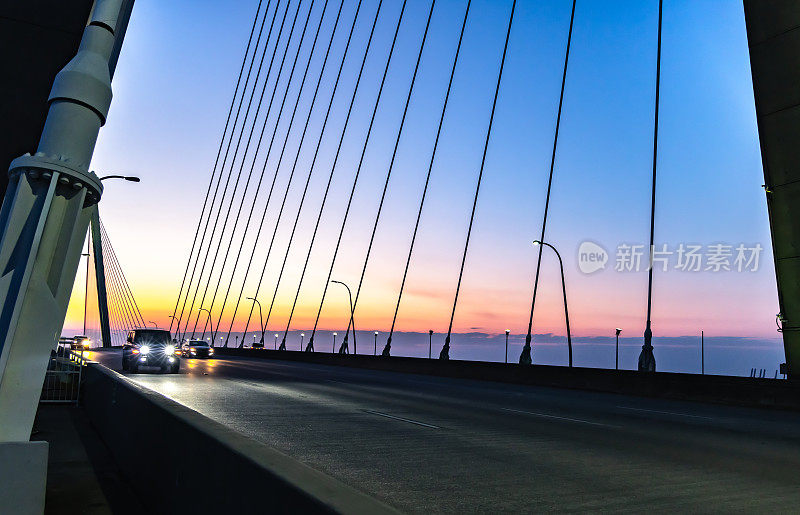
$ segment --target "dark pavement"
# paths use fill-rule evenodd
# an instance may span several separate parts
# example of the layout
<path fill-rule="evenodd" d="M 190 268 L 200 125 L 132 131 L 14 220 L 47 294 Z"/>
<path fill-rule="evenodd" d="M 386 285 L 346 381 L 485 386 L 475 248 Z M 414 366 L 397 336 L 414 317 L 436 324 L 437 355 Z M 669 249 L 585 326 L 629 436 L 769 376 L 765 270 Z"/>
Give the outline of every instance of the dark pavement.
<path fill-rule="evenodd" d="M 471 513 L 567 511 L 664 512 L 791 512 L 800 507 L 800 414 L 566 390 L 451 379 L 269 360 L 223 358 L 210 360 L 184 359 L 180 375 L 126 374 L 133 380 L 409 513 Z M 92 352 L 91 358 L 119 371 L 121 358 L 118 351 Z"/>
<path fill-rule="evenodd" d="M 81 407 L 68 404 L 39 404 L 31 440 L 46 440 L 49 444 L 45 513 L 54 515 L 75 514 L 136 514 L 145 512 L 143 507 L 115 465 L 108 450 L 90 424 L 86 414 Z"/>

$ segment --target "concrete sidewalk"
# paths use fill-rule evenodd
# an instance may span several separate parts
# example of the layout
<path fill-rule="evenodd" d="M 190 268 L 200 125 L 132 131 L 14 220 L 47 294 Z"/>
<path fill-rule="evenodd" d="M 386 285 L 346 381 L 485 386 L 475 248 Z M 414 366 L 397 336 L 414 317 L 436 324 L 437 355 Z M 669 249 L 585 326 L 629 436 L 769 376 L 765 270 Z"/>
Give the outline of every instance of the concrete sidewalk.
<path fill-rule="evenodd" d="M 82 408 L 71 405 L 54 405 L 40 404 L 31 439 L 49 441 L 49 455 L 45 514 L 113 514 L 142 513 L 146 511 L 119 473 L 107 449 L 89 422 Z"/>

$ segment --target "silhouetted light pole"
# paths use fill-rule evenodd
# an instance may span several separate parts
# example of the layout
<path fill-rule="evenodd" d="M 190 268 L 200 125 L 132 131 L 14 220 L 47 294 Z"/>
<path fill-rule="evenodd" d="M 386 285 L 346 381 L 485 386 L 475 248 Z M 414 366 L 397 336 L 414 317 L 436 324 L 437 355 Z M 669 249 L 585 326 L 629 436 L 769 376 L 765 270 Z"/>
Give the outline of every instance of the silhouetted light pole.
<path fill-rule="evenodd" d="M 152 321 L 148 321 L 148 323 L 153 324 L 153 326 L 157 328 L 158 327 L 156 323 L 157 322 Z"/>
<path fill-rule="evenodd" d="M 506 328 L 505 333 L 505 363 L 508 363 L 508 342 L 510 330 Z"/>
<path fill-rule="evenodd" d="M 200 308 L 199 310 L 200 312 L 205 311 L 209 314 L 207 320 L 210 327 L 211 334 L 213 339 L 214 334 L 213 325 L 211 318 L 211 313 L 209 309 L 204 308 Z M 213 340 L 211 340 L 211 345 L 213 348 Z M 204 330 L 203 335 L 203 337 L 205 332 Z"/>
<path fill-rule="evenodd" d="M 431 328 L 429 331 L 429 353 L 428 358 L 430 359 L 432 355 L 432 336 L 434 332 Z"/>
<path fill-rule="evenodd" d="M 260 302 L 254 297 L 247 297 L 248 300 L 251 300 L 258 305 L 259 311 L 259 315 L 261 331 L 261 336 L 260 343 L 263 348 L 264 343 L 264 339 L 265 329 L 263 322 L 262 312 L 262 308 Z"/>
<path fill-rule="evenodd" d="M 335 332 L 333 332 L 333 340 L 332 353 L 335 353 L 335 345 L 337 333 Z"/>
<path fill-rule="evenodd" d="M 88 301 L 88 291 L 90 271 L 89 248 L 89 240 L 87 237 L 87 252 L 80 255 L 87 258 L 86 263 L 85 293 L 84 298 L 84 307 L 83 330 L 83 334 L 85 337 L 87 330 L 87 323 Z"/>
<path fill-rule="evenodd" d="M 140 182 L 140 178 L 135 176 L 112 175 L 108 175 L 100 178 L 101 181 L 108 179 L 121 179 L 132 182 Z"/>
<path fill-rule="evenodd" d="M 701 330 L 701 375 L 704 375 L 704 331 Z"/>
<path fill-rule="evenodd" d="M 616 335 L 616 341 L 615 362 L 615 370 L 619 370 L 619 336 L 621 332 L 622 328 L 617 328 L 615 329 Z"/>
<path fill-rule="evenodd" d="M 377 341 L 378 331 L 375 331 L 374 334 L 374 355 L 377 355 Z"/>
<path fill-rule="evenodd" d="M 302 333 L 300 334 L 301 338 L 300 347 L 300 351 L 304 350 L 303 349 L 304 335 L 305 337 L 304 333 Z"/>
<path fill-rule="evenodd" d="M 176 338 L 180 343 L 181 339 L 179 325 L 178 326 L 176 330 Z M 169 317 L 177 322 L 177 317 L 173 315 L 169 315 Z"/>
<path fill-rule="evenodd" d="M 274 338 L 275 336 L 275 342 L 274 347 L 276 351 L 277 349 L 277 343 L 279 335 L 278 333 L 275 333 Z"/>
<path fill-rule="evenodd" d="M 333 280 L 330 282 L 342 285 L 346 288 L 348 293 L 350 306 L 350 320 L 348 324 L 348 330 L 352 325 L 352 329 L 354 348 L 354 354 L 357 354 L 356 332 L 354 321 L 354 308 L 353 304 L 351 291 L 348 285 L 341 281 Z M 345 353 L 347 349 L 348 331 L 346 331 L 345 336 L 343 342 L 343 349 Z"/>
<path fill-rule="evenodd" d="M 566 292 L 564 268 L 562 259 L 557 249 L 549 243 L 538 240 L 534 240 L 533 245 L 543 245 L 552 249 L 555 253 L 559 261 L 562 283 L 563 300 L 565 312 L 565 319 L 567 334 L 569 358 L 569 367 L 573 367 L 573 355 L 572 350 L 571 335 L 568 312 L 568 306 Z"/>

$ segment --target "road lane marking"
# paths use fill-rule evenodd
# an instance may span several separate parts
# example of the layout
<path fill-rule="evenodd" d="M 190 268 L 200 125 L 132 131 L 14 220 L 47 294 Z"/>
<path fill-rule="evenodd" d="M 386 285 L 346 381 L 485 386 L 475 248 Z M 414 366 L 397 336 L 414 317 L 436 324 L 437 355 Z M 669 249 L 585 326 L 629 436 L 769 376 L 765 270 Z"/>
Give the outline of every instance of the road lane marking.
<path fill-rule="evenodd" d="M 372 410 L 365 409 L 361 411 L 371 414 L 381 416 L 387 418 L 405 422 L 429 428 L 436 429 L 441 429 L 441 427 L 434 425 L 421 422 L 409 419 L 388 414 Z"/>
<path fill-rule="evenodd" d="M 619 409 L 622 409 L 641 412 L 661 414 L 694 418 L 704 419 L 709 420 L 716 420 L 712 417 L 702 416 L 668 411 L 664 411 L 631 407 L 625 406 L 615 406 Z"/>
<path fill-rule="evenodd" d="M 602 423 L 567 417 L 557 416 L 549 414 L 534 412 L 513 409 L 507 408 L 500 408 L 505 411 L 523 414 L 540 417 L 567 421 L 592 425 L 607 427 L 613 427 L 617 428 L 621 426 L 609 424 Z"/>

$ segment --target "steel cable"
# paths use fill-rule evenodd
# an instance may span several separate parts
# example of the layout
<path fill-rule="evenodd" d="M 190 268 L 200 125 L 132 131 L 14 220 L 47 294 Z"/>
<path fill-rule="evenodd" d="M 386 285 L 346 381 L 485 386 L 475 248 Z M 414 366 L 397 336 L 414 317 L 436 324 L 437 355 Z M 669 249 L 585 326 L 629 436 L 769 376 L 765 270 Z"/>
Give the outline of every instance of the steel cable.
<path fill-rule="evenodd" d="M 312 162 L 309 168 L 309 172 L 302 196 L 298 208 L 298 214 L 287 247 L 287 256 L 292 241 L 300 214 L 307 192 L 327 125 L 338 88 L 341 76 L 360 11 L 362 0 L 359 0 L 337 74 L 331 96 L 320 132 Z M 264 262 L 254 296 L 257 298 L 263 279 L 274 240 L 285 204 L 288 193 L 289 182 L 280 210 L 276 226 L 268 252 Z M 292 167 L 291 177 L 293 177 L 299 158 L 302 145 L 302 139 Z M 252 318 L 254 307 L 252 305 L 245 326 L 245 334 L 249 328 L 249 324 Z M 265 320 L 264 324 L 265 328 L 267 323 Z M 303 135 L 305 136 L 305 129 Z"/>
<path fill-rule="evenodd" d="M 102 222 L 100 220 L 101 237 L 105 237 L 112 262 L 115 266 L 121 280 L 121 284 L 123 287 L 123 292 L 129 299 L 134 309 L 134 311 L 138 316 L 138 320 L 141 321 L 142 325 L 146 325 L 145 321 L 137 304 L 134 297 L 115 252 Z"/>
<path fill-rule="evenodd" d="M 122 298 L 121 291 L 118 286 L 116 277 L 109 257 L 105 272 L 107 284 L 110 285 L 113 295 L 109 295 L 115 302 L 115 306 L 118 312 L 119 317 L 123 319 L 123 322 L 131 328 L 136 327 L 139 323 L 135 323 Z M 101 244 L 103 248 L 104 257 L 110 255 L 104 238 L 101 232 Z"/>
<path fill-rule="evenodd" d="M 241 257 L 247 235 L 255 208 L 257 198 L 261 188 L 266 170 L 280 125 L 280 121 L 285 107 L 294 78 L 294 74 L 303 44 L 307 26 L 314 8 L 314 1 L 312 0 L 305 23 L 300 39 L 289 76 L 275 123 L 264 160 L 264 165 L 260 174 L 256 188 L 244 228 L 242 231 L 242 240 L 231 270 L 231 275 L 217 319 L 217 327 L 219 327 L 225 310 L 235 274 Z M 219 288 L 222 282 L 223 274 L 233 243 L 235 232 L 239 222 L 239 218 L 244 207 L 245 195 L 250 183 L 250 177 L 255 169 L 256 159 L 260 150 L 262 141 L 267 124 L 267 120 L 265 117 L 258 140 L 253 161 L 241 201 L 239 205 L 235 223 L 231 232 L 231 236 L 225 254 L 216 287 L 214 289 L 214 294 L 211 298 L 211 305 L 209 309 L 213 310 Z M 295 107 L 292 113 L 286 133 L 287 139 L 291 131 L 306 79 L 311 62 L 328 5 L 328 0 L 325 0 L 319 20 L 313 42 L 309 51 L 305 69 L 295 103 Z M 277 178 L 278 166 L 276 169 L 275 177 Z"/>
<path fill-rule="evenodd" d="M 287 322 L 281 345 L 281 348 L 285 348 L 285 343 L 307 268 L 322 216 L 345 136 L 348 128 L 351 115 L 373 39 L 376 26 L 382 8 L 383 0 L 380 0 L 375 15 L 359 71 L 350 101 L 333 162 L 321 203 L 318 215 L 312 235 L 308 251 L 298 284 L 298 288 Z M 267 316 L 264 323 L 268 323 L 288 256 L 291 243 L 290 239 L 281 269 Z M 302 207 L 301 204 L 292 233 L 293 238 Z M 316 158 L 322 138 L 320 138 L 314 160 L 316 163 Z M 313 334 L 308 343 L 313 347 Z"/>
<path fill-rule="evenodd" d="M 499 71 L 487 131 L 474 199 L 463 253 L 461 263 L 459 275 L 452 308 L 448 330 L 444 345 L 440 353 L 440 360 L 449 360 L 449 349 L 453 323 L 459 295 L 474 219 L 483 174 L 487 155 L 500 88 L 511 30 L 513 22 L 516 4 L 516 0 L 513 0 Z"/>
<path fill-rule="evenodd" d="M 404 0 L 398 19 L 389 53 L 381 80 L 379 90 L 374 105 L 365 139 L 360 156 L 351 190 L 332 259 L 319 307 L 310 341 L 311 343 L 317 327 L 328 286 L 330 282 L 333 270 L 345 228 L 354 195 L 367 149 L 385 84 L 405 10 L 407 2 Z M 348 326 L 342 345 L 342 349 L 347 349 L 350 327 Z M 354 323 L 353 318 L 353 311 L 351 310 L 349 323 Z M 356 352 L 355 341 L 355 331 L 354 334 L 354 352 Z M 310 351 L 313 347 L 313 343 L 309 349 Z"/>
<path fill-rule="evenodd" d="M 544 209 L 540 241 L 545 242 L 545 233 L 548 216 L 554 170 L 560 126 L 564 94 L 567 75 L 576 4 L 576 0 L 573 0 L 564 62 L 554 135 Z M 544 244 L 539 244 L 538 253 L 530 313 L 525 344 L 519 359 L 520 364 L 532 364 L 531 348 L 534 311 L 538 288 L 542 255 Z"/>
<path fill-rule="evenodd" d="M 173 311 L 173 318 L 177 313 L 178 306 L 182 295 L 184 286 L 191 263 L 200 229 L 203 220 L 214 179 L 231 118 L 238 93 L 242 77 L 249 53 L 252 40 L 258 20 L 263 0 L 259 0 L 256 13 L 253 20 L 253 24 L 251 29 L 241 67 L 237 79 L 233 97 L 230 105 L 219 146 L 208 187 L 205 196 L 198 223 L 184 273 L 175 307 Z M 265 17 L 269 10 L 270 0 L 269 0 L 265 12 Z M 169 328 L 171 331 L 172 325 L 171 321 Z"/>
<path fill-rule="evenodd" d="M 436 1 L 432 0 L 427 18 L 408 91 L 406 97 L 403 112 L 397 133 L 393 150 L 375 220 L 354 301 L 352 307 L 351 318 L 348 322 L 348 329 L 345 333 L 345 340 L 346 340 L 358 301 L 366 270 L 377 229 L 378 224 L 398 150 L 414 89 L 432 18 Z M 316 331 L 322 308 L 322 303 L 321 301 L 312 333 L 312 339 Z M 328 283 L 326 281 L 322 301 L 324 302 L 325 293 L 327 292 Z"/>
<path fill-rule="evenodd" d="M 657 51 L 655 97 L 653 144 L 652 175 L 650 221 L 650 236 L 648 277 L 647 310 L 646 328 L 644 334 L 644 341 L 638 363 L 639 371 L 655 372 L 656 364 L 653 352 L 652 341 L 651 318 L 653 275 L 654 236 L 655 220 L 656 194 L 658 139 L 660 95 L 660 73 L 661 65 L 663 0 L 659 0 L 657 42 Z"/>
<path fill-rule="evenodd" d="M 116 297 L 121 304 L 121 308 L 123 311 L 128 322 L 131 326 L 131 328 L 138 327 L 140 323 L 135 314 L 127 298 L 121 285 L 121 280 L 120 280 L 113 261 L 106 236 L 101 228 L 101 237 L 104 241 L 104 256 L 108 256 L 108 270 L 110 271 L 112 280 L 111 283 L 116 292 Z"/>
<path fill-rule="evenodd" d="M 284 202 L 281 206 L 280 212 L 277 218 L 276 225 L 279 224 L 289 187 L 292 181 L 299 157 L 300 151 L 306 136 L 310 120 L 315 104 L 330 52 L 338 26 L 342 10 L 345 0 L 341 0 L 336 19 L 332 31 L 320 72 L 312 98 L 302 134 L 299 141 L 297 154 L 291 171 L 287 185 L 287 193 L 284 197 Z M 275 168 L 275 172 L 264 209 L 262 214 L 254 241 L 253 248 L 251 252 L 242 282 L 242 287 L 238 295 L 227 334 L 229 339 L 243 294 L 256 251 L 259 238 L 263 229 L 269 205 L 288 140 L 289 134 L 287 130 L 287 135 L 284 141 L 281 153 L 277 164 Z M 252 312 L 252 308 L 248 319 L 248 327 Z M 263 168 L 266 169 L 266 161 Z M 259 280 L 259 287 L 261 283 Z"/>
<path fill-rule="evenodd" d="M 230 231 L 230 236 L 220 269 L 219 276 L 208 309 L 212 312 L 222 280 L 236 233 L 245 201 L 248 192 L 269 118 L 278 89 L 288 51 L 291 45 L 291 32 L 279 68 L 278 73 L 254 152 L 252 162 L 237 210 L 233 225 Z M 275 137 L 280 126 L 280 122 L 293 81 L 296 68 L 305 38 L 309 22 L 314 8 L 315 0 L 311 0 L 308 11 L 298 43 L 297 48 L 282 97 L 265 159 L 265 165 L 270 156 Z M 215 254 L 206 289 L 211 281 L 217 258 L 222 242 L 222 238 L 227 224 L 227 220 L 235 200 L 232 196 L 226 217 L 226 222 L 223 227 Z M 251 203 L 251 205 L 255 204 L 258 189 Z M 243 156 L 242 165 L 241 173 L 245 163 Z M 224 306 L 220 311 L 220 319 L 223 313 Z M 243 243 L 247 233 L 243 232 Z M 235 266 L 233 267 L 232 276 L 235 272 Z M 255 128 L 255 120 L 251 131 Z M 211 337 L 216 338 L 216 332 Z M 236 186 L 233 191 L 235 196 Z"/>
<path fill-rule="evenodd" d="M 200 303 L 201 308 L 205 305 L 205 301 L 214 272 L 224 236 L 226 231 L 247 157 L 250 147 L 269 81 L 270 74 L 274 63 L 274 58 L 277 54 L 278 44 L 277 44 L 268 68 L 250 128 L 239 168 L 222 225 L 206 283 Z M 285 62 L 292 40 L 297 20 L 303 0 L 298 0 L 296 9 L 294 13 L 291 26 L 282 55 L 279 67 L 276 76 L 272 94 L 265 117 L 264 128 L 268 122 L 275 95 L 279 86 Z M 239 147 L 238 142 L 228 178 L 229 180 L 232 174 Z M 203 329 L 203 338 L 205 335 L 205 329 L 211 319 L 211 312 L 209 306 L 209 314 Z M 193 335 L 199 321 L 200 311 L 198 313 L 193 330 Z M 248 187 L 252 174 L 250 172 L 247 182 Z M 237 214 L 236 222 L 238 225 L 239 214 Z M 281 35 L 279 31 L 278 38 L 279 44 Z M 223 191 L 223 204 L 225 200 L 225 195 Z M 275 121 L 277 127 L 279 119 Z M 240 135 L 240 140 L 243 135 L 244 131 Z M 212 231 L 212 240 L 215 231 Z M 210 243 L 208 251 L 212 248 Z M 287 7 L 292 3 L 287 2 Z M 254 164 L 257 156 L 254 156 Z M 218 217 L 222 213 L 221 208 Z M 201 281 L 202 279 L 202 268 L 201 270 Z M 235 231 L 235 225 L 232 235 Z"/>
<path fill-rule="evenodd" d="M 216 203 L 216 200 L 233 140 L 250 80 L 253 67 L 258 51 L 264 26 L 269 9 L 268 5 L 263 17 L 254 49 L 254 51 L 248 71 L 242 93 L 231 130 L 217 181 L 209 208 L 208 214 L 200 241 L 198 251 L 186 289 L 186 295 L 183 301 L 177 323 L 177 328 L 180 333 L 180 326 L 188 300 L 204 244 L 207 232 Z M 263 61 L 263 53 L 266 53 L 280 6 L 282 0 L 278 0 L 275 9 L 274 14 L 271 20 L 262 56 Z M 198 226 L 202 224 L 202 215 Z M 187 321 L 189 318 L 190 313 L 187 313 Z M 180 296 L 177 302 L 180 303 Z"/>
<path fill-rule="evenodd" d="M 267 43 L 264 48 L 256 75 L 253 88 L 251 91 L 246 110 L 243 125 L 236 143 L 230 169 L 227 176 L 223 190 L 221 203 L 215 219 L 209 239 L 209 246 L 206 250 L 201 267 L 198 282 L 189 310 L 184 328 L 184 333 L 188 331 L 188 326 L 200 288 L 206 265 L 214 237 L 222 211 L 222 204 L 225 200 L 232 175 L 233 169 L 244 134 L 256 89 L 263 65 L 269 41 L 269 35 L 268 33 Z M 274 46 L 267 74 L 265 78 L 263 88 L 266 88 L 269 78 L 269 74 L 279 47 L 289 8 L 291 4 L 291 0 L 287 0 L 286 5 L 282 18 L 280 28 L 276 37 Z M 196 328 L 199 318 L 199 311 L 191 334 L 194 338 Z M 297 0 L 299 5 L 302 0 Z"/>
<path fill-rule="evenodd" d="M 454 59 L 449 78 L 447 88 L 439 121 L 423 190 L 408 253 L 390 330 L 384 350 L 382 355 L 390 355 L 391 343 L 403 292 L 417 235 L 434 163 L 447 108 L 456 70 L 472 0 L 468 0 L 463 19 L 460 33 Z"/>

